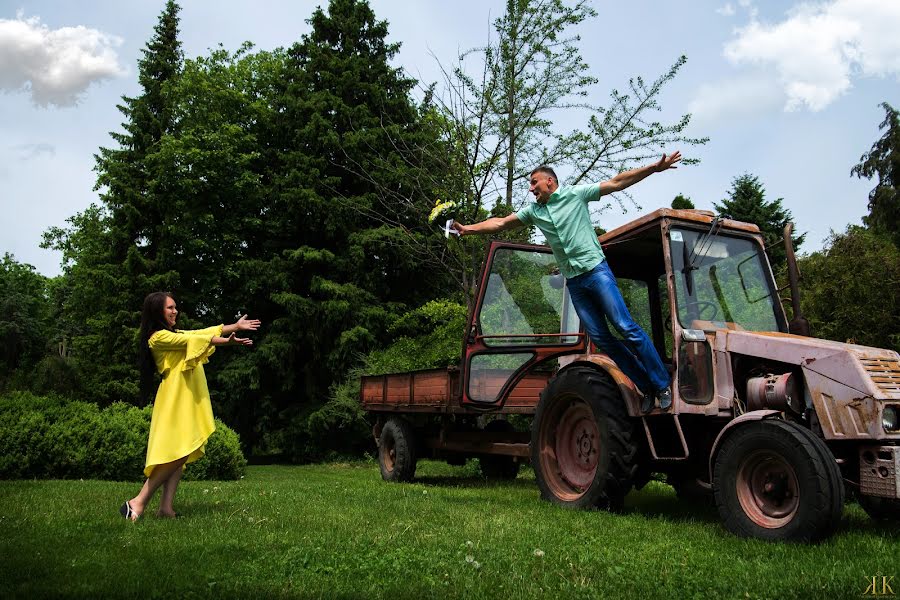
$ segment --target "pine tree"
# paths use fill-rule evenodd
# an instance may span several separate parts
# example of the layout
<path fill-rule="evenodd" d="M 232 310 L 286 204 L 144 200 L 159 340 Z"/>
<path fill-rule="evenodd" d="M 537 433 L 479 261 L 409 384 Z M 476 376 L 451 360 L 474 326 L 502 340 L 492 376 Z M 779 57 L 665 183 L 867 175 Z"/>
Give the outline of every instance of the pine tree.
<path fill-rule="evenodd" d="M 765 190 L 758 177 L 748 173 L 734 178 L 727 198 L 723 199 L 721 204 L 713 204 L 719 214 L 736 220 L 757 224 L 761 230 L 774 271 L 778 271 L 786 262 L 786 256 L 782 243 L 784 226 L 793 220 L 791 212 L 782 206 L 782 197 L 768 203 L 765 199 Z M 805 233 L 798 236 L 791 236 L 795 250 L 799 248 L 805 238 Z"/>
<path fill-rule="evenodd" d="M 427 225 L 404 206 L 381 207 L 369 181 L 370 177 L 393 189 L 401 189 L 422 170 L 413 156 L 396 149 L 427 137 L 409 93 L 415 83 L 390 64 L 400 45 L 387 42 L 387 23 L 378 20 L 366 1 L 332 0 L 326 10 L 317 9 L 309 20 L 313 30 L 285 51 L 283 69 L 272 99 L 274 117 L 260 140 L 264 164 L 262 178 L 266 191 L 266 238 L 248 248 L 248 253 L 258 257 L 256 271 L 266 276 L 255 280 L 261 296 L 270 297 L 273 320 L 264 342 L 254 354 L 260 378 L 260 391 L 272 419 L 293 419 L 300 428 L 306 411 L 326 400 L 329 387 L 369 349 L 385 343 L 389 324 L 407 309 L 432 297 L 443 280 L 441 273 L 433 273 L 411 252 L 408 242 L 396 232 L 419 236 Z M 367 217 L 377 210 L 386 220 L 373 222 Z M 375 161 L 372 156 L 391 158 Z"/>
<path fill-rule="evenodd" d="M 860 163 L 853 167 L 850 174 L 870 179 L 877 175 L 878 183 L 869 195 L 869 214 L 863 218 L 864 223 L 878 233 L 886 234 L 900 248 L 900 113 L 885 101 L 881 106 L 885 111 L 885 118 L 879 127 L 885 131 L 883 136 L 873 144 L 872 148 L 860 157 Z"/>
<path fill-rule="evenodd" d="M 112 132 L 111 136 L 118 144 L 118 148 L 102 148 L 96 156 L 97 188 L 100 192 L 101 205 L 92 207 L 69 220 L 71 228 L 52 228 L 45 233 L 43 246 L 63 251 L 65 282 L 59 291 L 63 298 L 62 327 L 71 338 L 71 352 L 95 400 L 106 402 L 114 400 L 134 401 L 138 399 L 135 336 L 143 297 L 150 291 L 167 288 L 177 281 L 174 273 L 161 273 L 155 263 L 162 240 L 166 234 L 163 216 L 169 211 L 172 199 L 157 184 L 161 166 L 154 160 L 163 136 L 175 129 L 174 100 L 170 91 L 182 69 L 182 51 L 178 36 L 178 4 L 169 0 L 138 63 L 142 93 L 134 98 L 124 97 L 119 109 L 127 120 L 122 124 L 125 133 Z"/>
<path fill-rule="evenodd" d="M 696 208 L 694 204 L 689 197 L 685 196 L 679 193 L 672 201 L 671 206 L 673 209 L 686 210 L 694 209 Z"/>

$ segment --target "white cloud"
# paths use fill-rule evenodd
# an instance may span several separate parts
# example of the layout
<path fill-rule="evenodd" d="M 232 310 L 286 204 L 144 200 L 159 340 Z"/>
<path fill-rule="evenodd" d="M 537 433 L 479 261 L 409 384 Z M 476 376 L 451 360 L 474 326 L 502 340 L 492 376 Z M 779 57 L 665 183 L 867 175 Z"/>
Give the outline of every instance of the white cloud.
<path fill-rule="evenodd" d="M 766 70 L 786 93 L 785 110 L 795 110 L 805 106 L 814 111 L 822 110 L 852 87 L 852 78 L 860 76 L 900 76 L 900 2 L 879 0 L 836 0 L 826 4 L 800 4 L 782 22 L 772 25 L 761 23 L 754 19 L 746 26 L 737 30 L 735 39 L 725 45 L 724 54 L 734 65 L 754 65 Z"/>
<path fill-rule="evenodd" d="M 731 3 L 726 3 L 725 5 L 717 9 L 716 8 L 716 13 L 725 16 L 732 16 L 736 13 L 734 7 Z"/>
<path fill-rule="evenodd" d="M 0 90 L 8 92 L 28 91 L 34 104 L 41 106 L 71 106 L 76 104 L 81 96 L 92 83 L 123 75 L 127 72 L 119 63 L 115 48 L 122 44 L 121 38 L 81 26 L 60 28 L 53 30 L 42 24 L 39 17 L 25 18 L 20 12 L 14 20 L 0 19 Z"/>
<path fill-rule="evenodd" d="M 700 125 L 714 124 L 723 120 L 744 118 L 778 109 L 783 105 L 785 97 L 783 90 L 768 77 L 750 75 L 742 77 L 700 85 L 694 98 L 689 104 L 688 110 L 694 117 L 693 123 Z"/>
<path fill-rule="evenodd" d="M 30 143 L 16 146 L 13 148 L 19 161 L 25 161 L 40 157 L 42 155 L 55 156 L 56 152 L 55 146 L 47 143 Z"/>

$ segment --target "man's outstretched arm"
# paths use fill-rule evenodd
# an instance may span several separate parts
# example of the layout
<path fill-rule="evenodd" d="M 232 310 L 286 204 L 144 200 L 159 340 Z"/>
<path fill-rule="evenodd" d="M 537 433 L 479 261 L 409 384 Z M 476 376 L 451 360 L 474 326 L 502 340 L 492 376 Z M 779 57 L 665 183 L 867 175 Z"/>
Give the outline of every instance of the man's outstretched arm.
<path fill-rule="evenodd" d="M 663 154 L 661 159 L 654 163 L 645 166 L 620 173 L 609 180 L 599 184 L 601 196 L 623 190 L 644 179 L 651 174 L 671 169 L 678 168 L 674 165 L 681 160 L 681 155 L 679 150 L 669 155 Z"/>
<path fill-rule="evenodd" d="M 472 225 L 464 225 L 455 221 L 453 222 L 452 227 L 461 235 L 472 235 L 489 234 L 524 226 L 524 223 L 518 219 L 515 213 L 503 217 L 493 217 Z"/>

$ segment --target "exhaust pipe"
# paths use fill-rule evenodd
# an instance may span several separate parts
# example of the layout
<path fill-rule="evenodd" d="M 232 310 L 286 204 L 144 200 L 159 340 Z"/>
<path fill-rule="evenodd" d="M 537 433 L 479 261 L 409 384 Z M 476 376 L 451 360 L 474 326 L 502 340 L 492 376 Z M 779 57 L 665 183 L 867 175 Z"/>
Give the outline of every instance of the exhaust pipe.
<path fill-rule="evenodd" d="M 793 317 L 789 323 L 789 333 L 808 337 L 811 336 L 811 329 L 808 320 L 803 316 L 800 304 L 799 281 L 801 276 L 797 264 L 791 237 L 793 227 L 793 223 L 787 223 L 784 228 L 783 235 L 791 294 L 792 309 Z"/>

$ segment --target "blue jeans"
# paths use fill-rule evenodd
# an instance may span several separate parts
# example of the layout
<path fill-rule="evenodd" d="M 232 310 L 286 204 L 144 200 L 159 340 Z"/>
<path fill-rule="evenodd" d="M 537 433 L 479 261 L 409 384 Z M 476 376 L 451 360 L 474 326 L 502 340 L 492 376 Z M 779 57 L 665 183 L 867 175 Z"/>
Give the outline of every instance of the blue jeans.
<path fill-rule="evenodd" d="M 575 309 L 591 340 L 610 357 L 643 393 L 650 394 L 670 386 L 670 376 L 651 340 L 630 314 L 607 261 L 604 260 L 590 271 L 567 280 L 567 287 Z M 612 335 L 607 324 L 607 319 L 624 338 L 625 343 Z"/>

